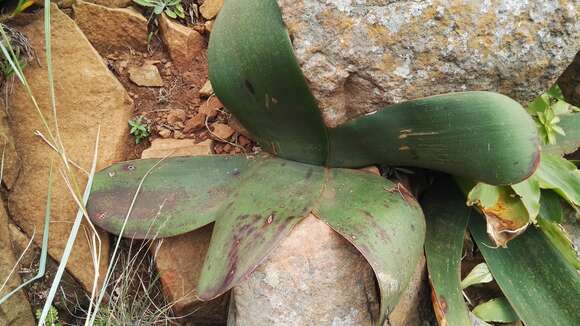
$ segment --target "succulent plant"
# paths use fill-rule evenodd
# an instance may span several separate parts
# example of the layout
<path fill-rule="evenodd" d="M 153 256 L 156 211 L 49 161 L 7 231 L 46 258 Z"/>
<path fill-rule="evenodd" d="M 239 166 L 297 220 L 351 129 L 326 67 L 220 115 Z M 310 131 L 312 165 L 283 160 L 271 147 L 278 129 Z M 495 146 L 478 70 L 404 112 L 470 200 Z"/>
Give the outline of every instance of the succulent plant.
<path fill-rule="evenodd" d="M 226 2 L 213 28 L 209 48 L 210 79 L 218 97 L 268 154 L 253 156 L 222 156 L 170 158 L 163 160 L 140 160 L 116 164 L 102 171 L 95 177 L 88 209 L 94 222 L 110 232 L 137 238 L 167 237 L 185 233 L 215 222 L 212 239 L 199 282 L 198 296 L 207 301 L 226 292 L 256 268 L 301 219 L 312 213 L 352 243 L 369 262 L 376 274 L 381 294 L 381 306 L 377 324 L 382 325 L 408 283 L 423 250 L 426 228 L 421 207 L 406 186 L 377 176 L 350 169 L 375 164 L 418 167 L 440 171 L 460 177 L 467 193 L 480 181 L 499 193 L 495 203 L 512 193 L 509 185 L 528 181 L 540 164 L 540 143 L 535 122 L 518 103 L 505 96 L 489 92 L 470 92 L 447 94 L 414 100 L 377 109 L 376 113 L 362 116 L 333 128 L 327 127 L 297 63 L 276 0 L 240 0 Z M 466 312 L 459 290 L 459 266 L 463 236 L 472 210 L 465 206 L 465 198 L 448 179 L 428 193 L 424 202 L 428 221 L 427 255 L 441 321 L 449 319 L 451 325 L 467 325 Z M 532 228 L 514 241 L 529 242 L 499 253 L 481 249 L 502 289 L 512 287 L 503 272 L 517 260 L 497 256 L 521 253 L 527 245 L 535 247 L 566 279 L 542 292 L 546 295 L 560 291 L 565 320 L 577 317 L 578 313 L 568 309 L 574 302 L 567 302 L 579 287 L 576 273 L 539 231 Z M 568 132 L 545 150 L 557 155 L 578 145 L 578 134 Z M 470 227 L 478 243 L 486 243 L 484 218 L 472 218 Z M 520 300 L 522 292 L 509 297 L 517 313 L 528 312 L 526 303 Z M 510 216 L 500 212 L 496 218 L 506 224 Z M 520 228 L 521 234 L 530 222 L 526 219 Z M 457 276 L 442 273 L 457 268 Z M 541 280 L 554 284 L 554 279 L 547 276 Z M 545 270 L 537 259 L 534 266 Z"/>

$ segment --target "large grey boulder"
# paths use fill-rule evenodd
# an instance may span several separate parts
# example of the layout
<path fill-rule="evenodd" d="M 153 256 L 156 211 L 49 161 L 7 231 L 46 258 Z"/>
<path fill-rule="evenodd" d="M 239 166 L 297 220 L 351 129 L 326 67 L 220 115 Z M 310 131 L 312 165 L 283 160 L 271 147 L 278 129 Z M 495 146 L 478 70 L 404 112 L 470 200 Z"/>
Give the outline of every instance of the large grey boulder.
<path fill-rule="evenodd" d="M 238 326 L 287 325 L 370 326 L 377 319 L 379 307 L 378 291 L 373 270 L 362 255 L 346 240 L 314 215 L 310 215 L 296 226 L 289 235 L 256 270 L 251 273 L 245 281 L 231 291 L 228 324 Z M 421 258 L 410 284 L 402 295 L 398 304 L 389 316 L 388 325 L 397 326 L 421 325 L 424 320 L 423 311 L 430 304 L 425 286 L 425 259 Z"/>
<path fill-rule="evenodd" d="M 573 59 L 580 46 L 580 2 L 572 0 L 467 0 L 459 1 L 437 0 L 406 1 L 382 0 L 277 0 L 292 38 L 296 55 L 312 91 L 319 104 L 328 125 L 334 126 L 363 113 L 371 112 L 390 104 L 421 97 L 456 91 L 477 90 L 495 91 L 508 95 L 525 104 L 550 87 Z"/>

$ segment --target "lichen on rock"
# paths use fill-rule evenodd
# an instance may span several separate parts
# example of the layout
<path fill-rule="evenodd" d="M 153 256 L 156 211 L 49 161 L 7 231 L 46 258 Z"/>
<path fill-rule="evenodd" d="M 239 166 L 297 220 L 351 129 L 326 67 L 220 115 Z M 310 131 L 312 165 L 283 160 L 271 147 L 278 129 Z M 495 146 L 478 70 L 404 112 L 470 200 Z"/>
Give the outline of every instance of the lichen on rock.
<path fill-rule="evenodd" d="M 416 1 L 377 0 L 277 0 L 292 39 L 295 54 L 328 125 L 335 126 L 355 116 L 406 100 L 456 91 L 483 90 L 500 92 L 525 104 L 550 87 L 574 57 L 580 46 L 580 23 L 578 19 L 580 3 L 568 0 L 534 0 L 526 1 L 504 0 L 465 1 L 426 0 Z"/>

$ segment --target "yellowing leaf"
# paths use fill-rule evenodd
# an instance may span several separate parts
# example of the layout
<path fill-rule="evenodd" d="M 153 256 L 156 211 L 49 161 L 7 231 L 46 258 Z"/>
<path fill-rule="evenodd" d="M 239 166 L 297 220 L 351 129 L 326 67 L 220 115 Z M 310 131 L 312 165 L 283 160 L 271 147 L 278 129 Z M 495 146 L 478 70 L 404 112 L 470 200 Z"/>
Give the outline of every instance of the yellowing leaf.
<path fill-rule="evenodd" d="M 505 247 L 510 240 L 525 231 L 530 221 L 530 216 L 525 206 L 516 193 L 508 186 L 493 186 L 481 183 L 478 183 L 468 194 L 468 203 L 469 207 L 474 205 L 481 210 L 485 217 L 487 222 L 487 231 L 493 241 L 499 246 Z"/>

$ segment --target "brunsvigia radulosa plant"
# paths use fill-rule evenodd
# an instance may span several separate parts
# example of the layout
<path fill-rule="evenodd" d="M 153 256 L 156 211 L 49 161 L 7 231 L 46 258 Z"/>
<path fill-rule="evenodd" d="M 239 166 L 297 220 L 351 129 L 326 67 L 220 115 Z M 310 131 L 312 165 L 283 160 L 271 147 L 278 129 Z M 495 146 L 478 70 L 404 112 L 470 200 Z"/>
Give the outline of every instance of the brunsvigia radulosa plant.
<path fill-rule="evenodd" d="M 525 241 L 558 271 L 559 283 L 547 276 L 536 282 L 547 281 L 546 294 L 554 290 L 554 302 L 565 304 L 556 314 L 565 321 L 578 316 L 570 306 L 574 300 L 560 300 L 574 295 L 579 287 L 574 269 L 534 227 L 525 228 L 535 220 L 530 218 L 521 224 L 510 222 L 512 210 L 505 212 L 496 206 L 507 207 L 500 200 L 511 200 L 512 185 L 529 181 L 541 162 L 541 144 L 534 121 L 518 103 L 505 96 L 489 92 L 473 92 L 446 94 L 400 103 L 333 128 L 327 127 L 298 65 L 276 1 L 245 0 L 226 2 L 212 32 L 209 48 L 210 78 L 216 94 L 229 110 L 251 133 L 267 154 L 252 156 L 214 156 L 169 158 L 162 160 L 139 160 L 113 165 L 96 175 L 88 208 L 95 223 L 111 232 L 137 238 L 176 236 L 214 222 L 213 235 L 200 278 L 197 295 L 206 301 L 225 293 L 255 269 L 298 222 L 312 212 L 354 245 L 374 268 L 381 295 L 381 308 L 376 323 L 382 325 L 409 281 L 422 253 L 426 231 L 428 235 L 427 254 L 434 287 L 438 316 L 450 325 L 468 325 L 468 312 L 459 290 L 459 264 L 468 215 L 472 215 L 470 229 L 478 243 L 486 241 L 484 219 L 465 205 L 465 196 L 454 185 L 460 184 L 487 219 L 489 232 L 497 244 L 504 245 L 517 233 Z M 350 169 L 374 164 L 415 167 L 445 172 L 456 177 L 456 183 L 442 177 L 425 196 L 424 204 L 426 216 L 411 192 L 403 185 L 377 176 Z M 504 272 L 518 259 L 502 259 L 484 253 L 491 270 L 517 313 L 528 313 L 529 304 L 520 298 L 522 293 L 503 286 L 503 279 L 495 267 L 501 264 Z M 454 275 L 441 274 L 450 281 L 441 281 L 440 271 L 446 267 L 458 269 Z M 522 317 L 527 325 L 539 325 L 533 313 Z M 546 181 L 533 182 L 533 189 L 546 188 Z M 525 195 L 526 187 L 516 199 L 522 202 L 532 197 Z M 501 255 L 514 254 L 511 248 L 495 250 Z M 498 193 L 491 198 L 482 198 L 490 188 Z M 540 268 L 535 260 L 530 266 Z"/>

